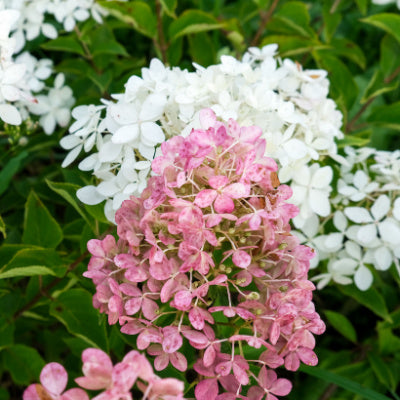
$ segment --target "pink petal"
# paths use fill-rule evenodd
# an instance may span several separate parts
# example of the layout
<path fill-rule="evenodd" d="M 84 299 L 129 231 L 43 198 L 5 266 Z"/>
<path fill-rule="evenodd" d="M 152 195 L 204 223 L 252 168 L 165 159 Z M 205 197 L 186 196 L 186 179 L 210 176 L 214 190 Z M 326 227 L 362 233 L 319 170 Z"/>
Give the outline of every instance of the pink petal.
<path fill-rule="evenodd" d="M 289 353 L 285 358 L 285 368 L 290 371 L 295 371 L 299 368 L 300 364 L 300 362 L 299 358 L 295 352 L 291 352 L 293 353 Z"/>
<path fill-rule="evenodd" d="M 242 183 L 235 183 L 230 185 L 223 189 L 223 193 L 228 196 L 235 199 L 246 197 L 250 194 L 250 186 Z"/>
<path fill-rule="evenodd" d="M 228 177 L 223 175 L 219 175 L 215 176 L 211 176 L 208 181 L 209 185 L 214 189 L 219 189 L 227 185 L 229 181 Z"/>
<path fill-rule="evenodd" d="M 280 378 L 275 381 L 271 386 L 269 390 L 274 394 L 280 396 L 285 396 L 290 393 L 290 392 L 292 388 L 292 384 L 289 380 L 282 378 Z"/>
<path fill-rule="evenodd" d="M 218 195 L 215 200 L 214 205 L 215 211 L 221 214 L 226 213 L 231 213 L 233 212 L 235 208 L 233 200 L 229 196 L 223 195 Z"/>
<path fill-rule="evenodd" d="M 154 301 L 146 297 L 144 297 L 142 303 L 142 309 L 144 317 L 148 319 L 148 320 L 152 320 L 158 316 L 157 312 L 159 308 L 158 304 Z"/>
<path fill-rule="evenodd" d="M 137 297 L 127 301 L 125 304 L 125 310 L 127 315 L 133 315 L 137 313 L 140 310 L 142 302 L 142 298 L 138 297 Z"/>
<path fill-rule="evenodd" d="M 41 400 L 41 398 L 38 393 L 39 393 L 45 390 L 43 388 L 41 385 L 37 384 L 30 384 L 25 390 L 23 394 L 23 400 Z"/>
<path fill-rule="evenodd" d="M 213 345 L 210 345 L 206 350 L 204 353 L 203 360 L 204 364 L 206 367 L 211 366 L 214 362 L 216 356 L 216 352 Z"/>
<path fill-rule="evenodd" d="M 138 262 L 132 255 L 128 254 L 119 254 L 114 257 L 114 262 L 118 268 L 128 269 L 129 268 L 138 266 Z"/>
<path fill-rule="evenodd" d="M 174 304 L 175 308 L 176 308 L 183 311 L 189 310 L 190 307 L 192 302 L 192 294 L 187 290 L 182 290 L 178 292 L 177 292 L 174 297 Z"/>
<path fill-rule="evenodd" d="M 154 361 L 154 367 L 156 371 L 161 371 L 165 369 L 168 366 L 169 362 L 169 355 L 165 353 L 162 353 L 162 354 L 156 357 Z"/>
<path fill-rule="evenodd" d="M 184 336 L 191 342 L 196 345 L 200 346 L 204 346 L 208 344 L 210 342 L 209 341 L 205 335 L 197 331 L 191 330 L 186 330 L 182 332 L 183 336 Z"/>
<path fill-rule="evenodd" d="M 195 394 L 196 400 L 214 400 L 218 394 L 218 385 L 216 377 L 211 379 L 206 379 L 199 382 L 196 386 L 195 390 Z"/>
<path fill-rule="evenodd" d="M 207 129 L 214 126 L 217 119 L 215 114 L 213 110 L 209 108 L 205 108 L 207 109 L 202 109 L 199 113 L 199 117 L 200 123 L 203 129 Z"/>
<path fill-rule="evenodd" d="M 65 389 L 67 385 L 68 379 L 68 375 L 64 367 L 57 363 L 53 362 L 46 365 L 42 370 L 40 376 L 40 381 L 45 389 L 52 394 L 57 396 L 61 394 Z"/>
<path fill-rule="evenodd" d="M 172 378 L 163 378 L 165 379 L 156 380 L 150 392 L 149 397 L 153 399 L 157 399 L 161 397 L 169 398 L 170 395 L 172 400 L 174 395 L 178 399 L 183 399 L 184 383 L 178 379 Z"/>
<path fill-rule="evenodd" d="M 171 354 L 170 355 L 170 361 L 173 366 L 180 371 L 186 371 L 187 367 L 187 360 L 185 356 L 181 353 L 180 352 L 176 352 Z"/>
<path fill-rule="evenodd" d="M 226 361 L 218 364 L 215 368 L 215 372 L 220 375 L 222 376 L 226 376 L 231 372 L 232 366 L 232 362 L 230 361 Z"/>
<path fill-rule="evenodd" d="M 61 396 L 59 400 L 89 400 L 89 397 L 85 391 L 81 389 L 77 388 L 74 388 L 67 391 Z"/>
<path fill-rule="evenodd" d="M 96 239 L 92 239 L 88 241 L 87 246 L 89 252 L 94 256 L 101 257 L 105 257 L 105 253 L 103 249 L 101 240 Z"/>
<path fill-rule="evenodd" d="M 200 191 L 196 196 L 194 203 L 195 204 L 201 208 L 204 208 L 210 206 L 216 197 L 218 193 L 214 190 L 210 189 L 203 189 L 205 190 Z"/>
<path fill-rule="evenodd" d="M 241 127 L 240 132 L 240 138 L 241 142 L 250 143 L 254 144 L 261 135 L 262 135 L 262 131 L 260 127 L 256 126 L 251 126 L 247 127 Z"/>
<path fill-rule="evenodd" d="M 112 379 L 114 387 L 116 387 L 123 392 L 129 391 L 135 382 L 138 376 L 138 372 L 134 369 L 132 367 L 128 362 L 122 362 L 117 364 L 114 368 L 112 375 Z"/>
<path fill-rule="evenodd" d="M 233 253 L 232 260 L 235 265 L 241 268 L 246 268 L 250 265 L 251 261 L 251 257 L 246 251 L 240 250 L 238 250 Z"/>
<path fill-rule="evenodd" d="M 204 327 L 205 323 L 204 318 L 198 307 L 194 307 L 190 310 L 189 315 L 189 319 L 193 327 L 198 330 L 202 330 Z"/>
<path fill-rule="evenodd" d="M 240 368 L 235 362 L 233 365 L 233 369 L 234 375 L 238 382 L 243 385 L 247 385 L 249 382 L 249 378 L 246 372 L 243 368 Z"/>
<path fill-rule="evenodd" d="M 162 345 L 163 349 L 166 353 L 173 353 L 177 351 L 182 345 L 183 341 L 181 336 L 177 327 L 168 326 L 162 329 L 162 330 L 164 337 Z"/>
<path fill-rule="evenodd" d="M 303 347 L 301 347 L 297 350 L 297 354 L 302 362 L 310 366 L 314 366 L 318 364 L 318 359 L 316 355 L 311 349 Z"/>

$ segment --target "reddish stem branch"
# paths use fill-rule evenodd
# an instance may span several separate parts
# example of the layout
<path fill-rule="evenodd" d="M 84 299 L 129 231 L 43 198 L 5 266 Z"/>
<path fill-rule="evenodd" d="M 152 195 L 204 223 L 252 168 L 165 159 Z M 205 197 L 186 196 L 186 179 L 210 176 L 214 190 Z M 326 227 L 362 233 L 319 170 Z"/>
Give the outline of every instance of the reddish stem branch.
<path fill-rule="evenodd" d="M 254 37 L 251 42 L 250 46 L 258 46 L 261 38 L 261 36 L 265 29 L 267 24 L 269 21 L 273 13 L 279 2 L 279 0 L 274 0 L 269 9 L 262 17 L 259 28 L 258 29 Z"/>

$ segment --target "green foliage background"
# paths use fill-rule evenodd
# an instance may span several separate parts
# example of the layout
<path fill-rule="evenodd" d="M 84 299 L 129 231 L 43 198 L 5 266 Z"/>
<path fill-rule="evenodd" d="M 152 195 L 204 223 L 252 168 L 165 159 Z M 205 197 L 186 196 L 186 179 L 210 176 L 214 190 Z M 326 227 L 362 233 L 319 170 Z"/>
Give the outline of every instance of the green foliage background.
<path fill-rule="evenodd" d="M 395 5 L 375 6 L 368 0 L 289 1 L 285 0 L 151 0 L 122 3 L 99 1 L 112 15 L 101 25 L 91 20 L 80 24 L 72 33 L 62 32 L 57 39 L 47 40 L 42 36 L 27 45 L 34 56 L 53 58 L 58 72 L 64 72 L 79 104 L 99 103 L 100 96 L 109 100 L 111 93 L 121 92 L 128 77 L 139 73 L 155 56 L 172 66 L 192 69 L 192 61 L 205 66 L 217 63 L 222 53 L 240 57 L 248 47 L 279 43 L 279 56 L 295 59 L 306 68 L 322 68 L 328 70 L 331 83 L 330 94 L 343 113 L 345 138 L 339 145 L 371 146 L 380 149 L 395 150 L 400 146 L 400 13 Z M 85 347 L 97 347 L 109 352 L 114 360 L 120 360 L 134 342 L 133 338 L 122 335 L 117 328 L 108 326 L 104 316 L 92 307 L 91 299 L 94 288 L 82 275 L 88 261 L 86 241 L 115 231 L 103 216 L 102 206 L 84 206 L 75 198 L 76 189 L 91 182 L 91 177 L 75 168 L 61 169 L 61 163 L 65 155 L 57 143 L 66 132 L 61 130 L 47 137 L 32 120 L 20 127 L 0 126 L 0 296 L 0 400 L 21 398 L 24 387 L 37 380 L 44 363 L 60 361 L 70 373 L 70 379 L 80 375 L 80 354 Z M 326 334 L 317 338 L 317 352 L 321 361 L 317 367 L 302 367 L 299 373 L 291 374 L 282 370 L 281 374 L 294 381 L 294 388 L 288 399 L 320 400 L 399 399 L 400 363 L 400 301 L 398 281 L 376 274 L 373 288 L 363 293 L 353 286 L 331 286 L 315 294 L 316 305 L 328 327 Z M 21 137 L 28 137 L 28 144 L 21 145 Z"/>

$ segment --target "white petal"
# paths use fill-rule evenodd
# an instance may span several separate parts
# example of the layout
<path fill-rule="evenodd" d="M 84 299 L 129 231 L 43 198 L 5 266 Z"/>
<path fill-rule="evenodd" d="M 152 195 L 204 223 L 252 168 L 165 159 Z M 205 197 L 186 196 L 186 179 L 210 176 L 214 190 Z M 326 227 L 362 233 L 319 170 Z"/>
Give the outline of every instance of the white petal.
<path fill-rule="evenodd" d="M 312 210 L 317 214 L 324 217 L 328 216 L 330 212 L 331 208 L 329 200 L 329 194 L 320 190 L 312 189 L 311 191 L 310 189 L 309 199 L 309 203 Z"/>
<path fill-rule="evenodd" d="M 374 254 L 375 264 L 374 262 L 376 270 L 381 270 L 383 271 L 388 270 L 392 263 L 392 254 L 388 248 L 382 246 L 376 250 L 375 250 Z"/>
<path fill-rule="evenodd" d="M 351 275 L 353 274 L 355 269 L 358 265 L 358 262 L 353 259 L 349 258 L 342 258 L 342 259 L 335 261 L 332 266 L 332 270 L 333 272 L 334 270 L 335 274 L 345 275 Z"/>
<path fill-rule="evenodd" d="M 57 38 L 58 34 L 57 30 L 56 29 L 53 25 L 46 23 L 45 22 L 42 26 L 42 29 L 43 35 L 47 37 L 48 38 L 53 39 Z"/>
<path fill-rule="evenodd" d="M 328 252 L 332 252 L 337 251 L 342 247 L 343 239 L 343 235 L 340 233 L 332 233 L 328 235 L 326 235 L 326 238 L 324 242 L 325 248 Z"/>
<path fill-rule="evenodd" d="M 85 204 L 91 205 L 95 205 L 101 203 L 105 198 L 105 197 L 99 194 L 95 186 L 87 186 L 78 190 L 76 194 L 79 200 Z"/>
<path fill-rule="evenodd" d="M 156 144 L 164 142 L 165 138 L 165 136 L 160 126 L 153 122 L 145 122 L 140 125 L 141 134 L 141 140 L 145 145 L 150 146 L 155 146 Z"/>
<path fill-rule="evenodd" d="M 368 181 L 368 177 L 363 170 L 359 170 L 355 173 L 354 178 L 354 184 L 358 189 L 362 189 L 363 188 L 367 185 Z"/>
<path fill-rule="evenodd" d="M 344 211 L 345 215 L 352 221 L 356 223 L 364 223 L 373 222 L 373 220 L 370 214 L 365 208 L 357 207 L 346 207 Z"/>
<path fill-rule="evenodd" d="M 359 245 L 352 241 L 347 241 L 345 244 L 345 248 L 348 254 L 353 258 L 357 260 L 361 260 L 362 255 L 361 248 Z"/>
<path fill-rule="evenodd" d="M 111 162 L 116 160 L 120 154 L 121 153 L 122 145 L 120 144 L 115 144 L 110 141 L 109 141 L 101 146 L 99 153 L 99 160 L 102 162 Z"/>
<path fill-rule="evenodd" d="M 388 212 L 390 208 L 390 200 L 387 195 L 381 195 L 374 203 L 371 208 L 371 213 L 375 219 L 377 221 L 381 220 Z"/>
<path fill-rule="evenodd" d="M 400 223 L 392 218 L 388 218 L 383 221 L 383 222 L 379 223 L 378 228 L 380 236 L 381 237 L 383 241 L 396 245 L 400 245 Z"/>
<path fill-rule="evenodd" d="M 142 143 L 140 143 L 138 148 L 141 155 L 147 159 L 148 160 L 153 160 L 155 149 L 154 147 L 147 146 Z"/>
<path fill-rule="evenodd" d="M 137 110 L 135 104 L 122 103 L 117 104 L 113 104 L 108 107 L 107 112 L 114 121 L 121 125 L 125 125 L 132 124 L 137 122 Z"/>
<path fill-rule="evenodd" d="M 324 166 L 326 167 L 319 168 L 313 175 L 311 180 L 311 184 L 314 188 L 318 188 L 321 189 L 326 187 L 329 186 L 333 176 L 333 172 L 331 167 L 329 166 Z"/>
<path fill-rule="evenodd" d="M 53 115 L 51 113 L 41 117 L 39 121 L 45 132 L 48 135 L 52 134 L 54 132 L 56 125 L 56 121 Z"/>
<path fill-rule="evenodd" d="M 4 72 L 4 76 L 2 80 L 2 84 L 9 85 L 11 85 L 17 83 L 24 76 L 26 69 L 26 68 L 25 64 L 13 64 L 7 68 Z"/>
<path fill-rule="evenodd" d="M 398 220 L 400 221 L 400 197 L 398 197 L 394 202 L 393 212 L 393 216 Z"/>
<path fill-rule="evenodd" d="M 3 95 L 4 99 L 11 102 L 16 101 L 20 99 L 21 93 L 19 89 L 14 86 L 10 85 L 3 85 L 1 88 L 1 94 Z"/>
<path fill-rule="evenodd" d="M 12 125 L 20 125 L 22 121 L 21 115 L 20 114 L 18 110 L 15 106 L 8 104 L 0 104 L 0 119 L 1 119 L 5 122 Z"/>
<path fill-rule="evenodd" d="M 64 160 L 61 166 L 64 168 L 71 164 L 78 156 L 82 148 L 82 145 L 79 145 L 69 152 L 65 159 Z"/>
<path fill-rule="evenodd" d="M 58 124 L 59 125 L 62 127 L 66 127 L 68 125 L 70 118 L 70 113 L 69 109 L 66 108 L 62 108 L 57 110 L 56 115 L 55 117 Z"/>
<path fill-rule="evenodd" d="M 288 154 L 290 158 L 295 160 L 300 159 L 306 156 L 308 152 L 308 149 L 306 145 L 301 141 L 297 139 L 292 139 L 283 144 L 284 151 Z"/>
<path fill-rule="evenodd" d="M 354 276 L 354 280 L 356 285 L 360 290 L 364 291 L 368 289 L 371 285 L 373 280 L 373 276 L 371 272 L 368 268 L 363 265 L 357 270 L 357 271 Z"/>
<path fill-rule="evenodd" d="M 136 139 L 139 135 L 139 127 L 136 123 L 131 125 L 127 125 L 123 126 L 116 131 L 112 137 L 112 142 L 118 144 L 127 143 L 131 141 Z"/>
<path fill-rule="evenodd" d="M 357 233 L 357 238 L 359 243 L 364 245 L 369 243 L 376 239 L 377 233 L 376 226 L 373 224 L 369 224 L 360 227 Z"/>
<path fill-rule="evenodd" d="M 147 97 L 142 106 L 139 117 L 140 121 L 148 121 L 155 120 L 159 119 L 164 110 L 166 102 L 166 97 L 160 94 L 152 94 Z"/>
<path fill-rule="evenodd" d="M 98 193 L 106 198 L 107 197 L 111 197 L 113 196 L 120 190 L 118 186 L 112 181 L 103 181 L 96 188 Z"/>
<path fill-rule="evenodd" d="M 336 211 L 334 214 L 333 222 L 335 227 L 340 231 L 343 232 L 347 227 L 347 220 L 345 216 L 342 211 Z"/>
<path fill-rule="evenodd" d="M 93 170 L 98 160 L 97 154 L 93 154 L 87 157 L 79 163 L 78 168 L 82 171 L 88 171 Z"/>
<path fill-rule="evenodd" d="M 304 200 L 307 194 L 307 188 L 303 186 L 295 185 L 297 184 L 292 184 L 292 189 L 293 193 L 291 199 L 290 197 L 290 202 L 296 205 L 300 205 Z"/>

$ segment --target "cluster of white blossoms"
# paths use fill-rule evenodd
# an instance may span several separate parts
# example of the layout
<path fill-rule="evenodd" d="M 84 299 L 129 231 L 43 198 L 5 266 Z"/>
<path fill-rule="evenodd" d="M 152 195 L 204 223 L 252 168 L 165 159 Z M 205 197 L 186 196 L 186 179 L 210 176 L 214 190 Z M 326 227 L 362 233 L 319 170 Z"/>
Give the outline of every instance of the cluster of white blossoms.
<path fill-rule="evenodd" d="M 58 74 L 54 80 L 54 87 L 50 88 L 45 85 L 45 81 L 53 74 L 53 62 L 48 59 L 38 60 L 26 51 L 14 57 L 16 42 L 15 37 L 10 37 L 10 33 L 21 19 L 20 11 L 13 9 L 0 10 L 0 120 L 13 125 L 18 125 L 31 114 L 40 116 L 39 122 L 47 135 L 53 133 L 57 124 L 63 127 L 67 126 L 70 120 L 70 110 L 74 103 L 72 91 L 69 87 L 64 85 L 64 74 Z"/>
<path fill-rule="evenodd" d="M 24 48 L 26 41 L 30 41 L 36 38 L 41 34 L 50 39 L 55 39 L 59 34 L 54 22 L 60 23 L 64 30 L 69 32 L 73 30 L 77 22 L 84 21 L 92 17 L 101 24 L 103 16 L 107 15 L 107 11 L 100 6 L 93 0 L 0 0 L 0 9 L 11 9 L 18 10 L 21 15 L 18 22 L 12 29 L 12 35 L 15 40 L 15 51 L 19 52 Z"/>
<path fill-rule="evenodd" d="M 331 201 L 333 212 L 328 218 L 310 217 L 301 228 L 302 233 L 297 233 L 304 242 L 309 244 L 317 250 L 317 255 L 312 262 L 312 267 L 318 266 L 318 271 L 322 270 L 322 265 L 326 265 L 326 272 L 316 275 L 313 279 L 318 282 L 317 288 L 321 289 L 331 281 L 341 284 L 349 284 L 354 282 L 360 290 L 367 290 L 373 282 L 372 268 L 378 271 L 387 271 L 393 264 L 400 275 L 400 151 L 389 152 L 366 148 L 355 149 L 350 147 L 345 149 L 346 157 L 346 162 L 337 167 L 337 194 Z"/>
<path fill-rule="evenodd" d="M 195 72 L 190 72 L 176 67 L 170 68 L 155 58 L 151 62 L 149 68 L 142 68 L 142 77 L 132 76 L 126 84 L 124 93 L 112 96 L 114 101 L 102 101 L 102 105 L 79 106 L 73 110 L 72 115 L 76 120 L 70 128 L 70 134 L 62 139 L 61 146 L 70 151 L 63 163 L 64 167 L 73 162 L 82 150 L 91 154 L 80 162 L 79 169 L 92 172 L 97 181 L 97 185 L 86 186 L 78 191 L 78 196 L 85 204 L 96 204 L 106 200 L 105 213 L 110 222 L 123 201 L 131 195 L 139 195 L 146 185 L 151 163 L 163 141 L 180 133 L 189 134 L 191 129 L 199 127 L 198 112 L 204 108 L 212 108 L 218 117 L 225 121 L 232 117 L 241 125 L 258 125 L 262 130 L 267 141 L 266 153 L 280 164 L 280 182 L 292 182 L 295 203 L 301 206 L 301 219 L 305 220 L 312 215 L 328 216 L 330 212 L 329 194 L 331 190 L 332 171 L 330 167 L 320 167 L 318 161 L 323 155 L 337 156 L 335 139 L 343 136 L 340 130 L 342 117 L 334 102 L 328 98 L 329 84 L 324 70 L 303 70 L 299 64 L 288 59 L 282 60 L 276 57 L 277 45 L 268 45 L 262 49 L 250 48 L 241 61 L 229 56 L 222 56 L 220 64 L 204 68 L 195 64 Z"/>

